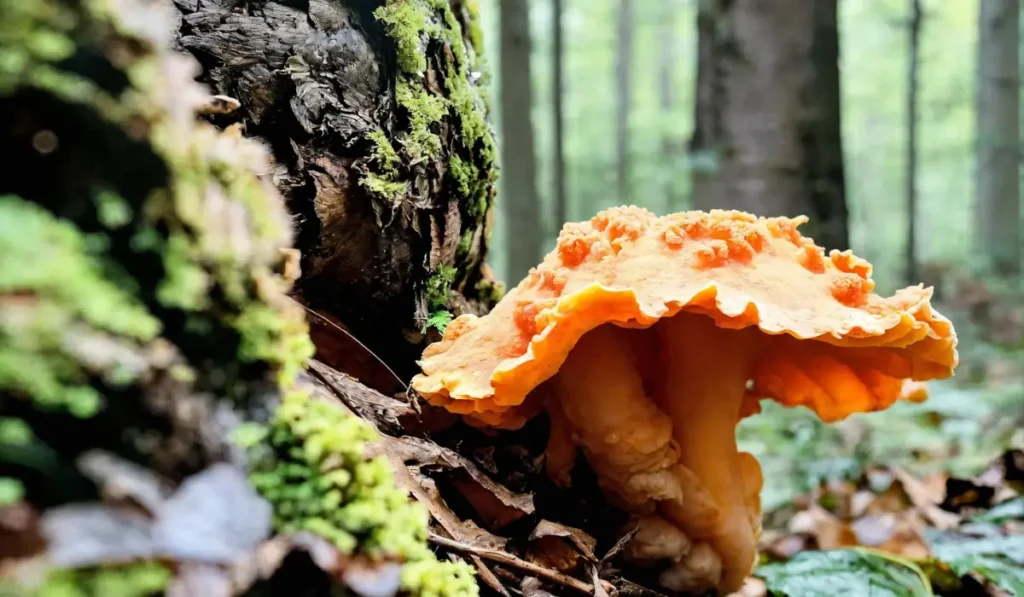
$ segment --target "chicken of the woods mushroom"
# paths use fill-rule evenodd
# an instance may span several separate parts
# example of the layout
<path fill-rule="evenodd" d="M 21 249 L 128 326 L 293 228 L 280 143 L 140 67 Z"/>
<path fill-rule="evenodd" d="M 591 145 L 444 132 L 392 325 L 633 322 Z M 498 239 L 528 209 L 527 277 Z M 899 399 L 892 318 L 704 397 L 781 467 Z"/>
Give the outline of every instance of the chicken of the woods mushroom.
<path fill-rule="evenodd" d="M 930 306 L 931 288 L 907 287 L 887 299 L 872 293 L 871 265 L 848 251 L 827 254 L 797 230 L 807 218 L 760 218 L 738 211 L 685 212 L 659 217 L 637 206 L 606 209 L 587 222 L 566 224 L 550 254 L 486 316 L 463 315 L 450 323 L 442 340 L 426 348 L 412 386 L 429 402 L 465 416 L 472 424 L 515 429 L 544 410 L 552 418 L 546 469 L 556 483 L 567 483 L 577 447 L 581 448 L 612 502 L 635 514 L 639 528 L 625 554 L 638 565 L 660 566 L 660 583 L 671 591 L 736 590 L 754 567 L 760 530 L 761 466 L 751 454 L 738 451 L 734 432 L 740 418 L 759 412 L 759 399 L 773 399 L 787 406 L 806 406 L 828 423 L 858 412 L 883 410 L 902 397 L 919 400 L 927 395 L 915 382 L 950 377 L 957 363 L 956 336 L 950 322 Z"/>

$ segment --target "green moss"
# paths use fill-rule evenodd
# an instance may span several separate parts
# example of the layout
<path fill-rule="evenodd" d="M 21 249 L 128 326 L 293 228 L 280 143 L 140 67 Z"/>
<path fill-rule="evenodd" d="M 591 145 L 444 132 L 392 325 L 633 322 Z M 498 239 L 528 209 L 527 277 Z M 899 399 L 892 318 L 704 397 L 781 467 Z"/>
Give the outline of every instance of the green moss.
<path fill-rule="evenodd" d="M 365 455 L 367 444 L 377 439 L 376 433 L 363 421 L 332 404 L 312 397 L 304 391 L 294 390 L 286 395 L 268 426 L 248 424 L 235 431 L 235 440 L 248 449 L 252 466 L 250 477 L 254 486 L 274 506 L 274 527 L 279 532 L 309 531 L 328 539 L 346 555 L 358 553 L 373 558 L 399 559 L 415 565 L 403 573 L 403 586 L 415 595 L 474 596 L 479 593 L 468 567 L 439 563 L 427 546 L 427 512 L 395 485 L 394 472 L 385 456 L 367 460 Z"/>
<path fill-rule="evenodd" d="M 461 562 L 440 562 L 432 560 L 409 563 L 403 569 L 401 576 L 401 585 L 404 590 L 420 597 L 448 597 L 475 596 L 480 593 L 474 577 L 473 567 Z"/>
<path fill-rule="evenodd" d="M 474 1 L 466 5 L 472 61 L 468 52 L 462 26 L 447 0 L 390 0 L 375 12 L 396 45 L 401 73 L 396 82 L 396 99 L 408 118 L 408 130 L 397 133 L 406 159 L 410 164 L 440 156 L 441 147 L 436 124 L 446 117 L 455 118 L 461 144 L 470 157 L 464 160 L 455 150 L 448 158 L 448 170 L 469 214 L 479 225 L 488 209 L 491 195 L 489 190 L 497 179 L 494 138 L 486 119 L 488 108 L 486 94 L 469 82 L 469 70 L 482 69 L 483 47 L 478 21 L 478 7 Z M 442 67 L 445 96 L 436 95 L 424 87 L 422 75 L 427 65 L 423 52 L 431 41 L 445 43 L 453 58 Z M 367 173 L 364 186 L 382 195 L 396 197 L 398 178 L 386 170 Z"/>
<path fill-rule="evenodd" d="M 457 268 L 446 265 L 442 265 L 427 279 L 426 299 L 429 306 L 433 309 L 445 308 L 448 303 L 451 286 L 457 273 Z"/>
<path fill-rule="evenodd" d="M 410 127 L 408 132 L 399 134 L 399 139 L 410 159 L 416 162 L 437 156 L 441 149 L 441 143 L 437 134 L 431 131 L 431 126 L 439 122 L 447 114 L 448 106 L 444 98 L 430 94 L 419 84 L 400 79 L 396 85 L 396 97 L 398 102 L 407 112 Z"/>
<path fill-rule="evenodd" d="M 306 325 L 301 319 L 282 317 L 280 311 L 269 305 L 260 303 L 252 303 L 235 319 L 234 324 L 241 337 L 239 357 L 242 362 L 262 362 L 271 364 L 279 373 L 282 385 L 287 385 L 304 366 L 307 360 L 313 356 L 314 347 L 306 332 Z"/>
<path fill-rule="evenodd" d="M 494 304 L 500 301 L 504 296 L 506 291 L 505 286 L 500 282 L 484 279 L 480 279 L 477 283 L 475 288 L 480 299 L 485 302 Z"/>
<path fill-rule="evenodd" d="M 375 160 L 379 168 L 384 174 L 392 176 L 397 176 L 397 168 L 401 163 L 401 159 L 391 144 L 383 130 L 377 129 L 367 135 L 372 144 L 371 158 Z"/>
<path fill-rule="evenodd" d="M 156 562 L 141 562 L 121 566 L 81 569 L 59 569 L 50 572 L 34 597 L 145 597 L 162 594 L 172 578 L 171 571 Z"/>
<path fill-rule="evenodd" d="M 374 11 L 374 16 L 383 23 L 388 34 L 396 44 L 396 53 L 399 66 L 403 72 L 413 74 L 422 73 L 426 68 L 426 60 L 422 48 L 422 33 L 426 29 L 429 16 L 423 3 L 414 1 L 397 1 L 391 0 Z"/>
<path fill-rule="evenodd" d="M 97 214 L 101 223 L 106 227 L 112 229 L 120 228 L 130 223 L 132 216 L 132 211 L 128 203 L 119 195 L 115 192 L 108 190 L 104 190 L 95 194 L 93 198 L 96 205 Z"/>
<path fill-rule="evenodd" d="M 65 344 L 65 332 L 77 327 L 142 341 L 152 340 L 160 330 L 160 324 L 135 297 L 107 277 L 97 258 L 90 253 L 86 239 L 71 223 L 57 219 L 37 205 L 13 196 L 2 196 L 0 201 L 0 261 L 0 294 L 26 297 L 22 301 L 12 302 L 0 314 L 0 388 L 31 399 L 47 408 L 65 407 L 77 416 L 90 417 L 100 407 L 101 397 L 89 384 L 89 378 Z"/>
<path fill-rule="evenodd" d="M 359 181 L 362 186 L 372 193 L 382 196 L 395 201 L 401 198 L 406 192 L 406 182 L 390 180 L 382 176 L 368 171 Z"/>
<path fill-rule="evenodd" d="M 474 234 L 472 230 L 467 230 L 462 234 L 457 250 L 457 259 L 463 259 L 470 251 Z"/>

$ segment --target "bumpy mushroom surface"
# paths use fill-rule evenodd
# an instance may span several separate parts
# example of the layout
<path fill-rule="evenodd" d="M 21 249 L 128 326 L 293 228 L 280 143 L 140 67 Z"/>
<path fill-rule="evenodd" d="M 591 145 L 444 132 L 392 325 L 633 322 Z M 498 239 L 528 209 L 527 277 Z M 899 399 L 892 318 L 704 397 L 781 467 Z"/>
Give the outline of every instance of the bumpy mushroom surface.
<path fill-rule="evenodd" d="M 554 250 L 485 317 L 463 316 L 450 323 L 442 340 L 425 349 L 413 387 L 431 403 L 441 405 L 479 425 L 514 429 L 546 408 L 552 420 L 547 469 L 555 481 L 566 482 L 575 446 L 581 447 L 605 491 L 619 506 L 636 513 L 642 526 L 633 559 L 649 554 L 663 563 L 662 583 L 672 590 L 736 590 L 753 567 L 760 528 L 761 467 L 750 454 L 737 452 L 734 429 L 741 418 L 757 412 L 760 397 L 812 409 L 825 421 L 836 421 L 856 412 L 883 410 L 904 395 L 904 382 L 950 377 L 957 363 L 956 336 L 950 322 L 930 307 L 931 289 L 911 286 L 886 299 L 872 293 L 871 265 L 848 252 L 826 253 L 796 229 L 806 218 L 759 218 L 737 211 L 688 212 L 659 217 L 639 207 L 606 209 L 587 222 L 565 225 Z"/>

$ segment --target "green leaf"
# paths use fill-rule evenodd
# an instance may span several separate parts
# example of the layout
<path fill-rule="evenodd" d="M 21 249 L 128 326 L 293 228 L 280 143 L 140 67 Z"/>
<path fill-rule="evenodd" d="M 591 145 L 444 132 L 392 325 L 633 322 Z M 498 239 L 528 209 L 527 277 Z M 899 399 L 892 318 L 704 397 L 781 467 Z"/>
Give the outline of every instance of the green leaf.
<path fill-rule="evenodd" d="M 802 552 L 787 562 L 762 566 L 754 573 L 764 579 L 771 594 L 776 596 L 815 597 L 869 596 L 874 597 L 931 597 L 933 593 L 923 572 L 911 562 L 875 551 L 863 549 Z"/>
<path fill-rule="evenodd" d="M 999 524 L 1012 520 L 1024 520 L 1024 496 L 1020 496 L 1011 500 L 1004 501 L 987 511 L 974 517 L 972 520 Z"/>
<path fill-rule="evenodd" d="M 960 533 L 947 533 L 933 532 L 928 534 L 928 540 L 931 545 L 934 557 L 949 565 L 957 575 L 963 576 L 973 572 L 990 581 L 997 586 L 1015 595 L 1024 596 L 1024 535 L 1012 536 L 992 535 L 978 538 Z"/>

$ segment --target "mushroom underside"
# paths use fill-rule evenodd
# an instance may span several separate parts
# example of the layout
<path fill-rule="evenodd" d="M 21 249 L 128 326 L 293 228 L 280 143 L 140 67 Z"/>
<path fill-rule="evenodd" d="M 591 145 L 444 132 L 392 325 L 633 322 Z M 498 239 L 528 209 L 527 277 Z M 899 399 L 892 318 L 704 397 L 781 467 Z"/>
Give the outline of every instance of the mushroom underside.
<path fill-rule="evenodd" d="M 772 339 L 754 328 L 733 331 L 717 327 L 710 317 L 685 311 L 644 330 L 629 330 L 608 323 L 588 332 L 576 344 L 549 387 L 548 411 L 552 419 L 548 472 L 556 482 L 566 482 L 572 462 L 566 455 L 568 445 L 580 446 L 606 494 L 618 506 L 637 515 L 639 529 L 625 555 L 638 565 L 661 567 L 660 582 L 666 588 L 677 591 L 717 590 L 727 593 L 738 589 L 754 566 L 761 521 L 760 492 L 762 481 L 760 466 L 751 454 L 738 452 L 735 433 L 753 366 Z"/>

